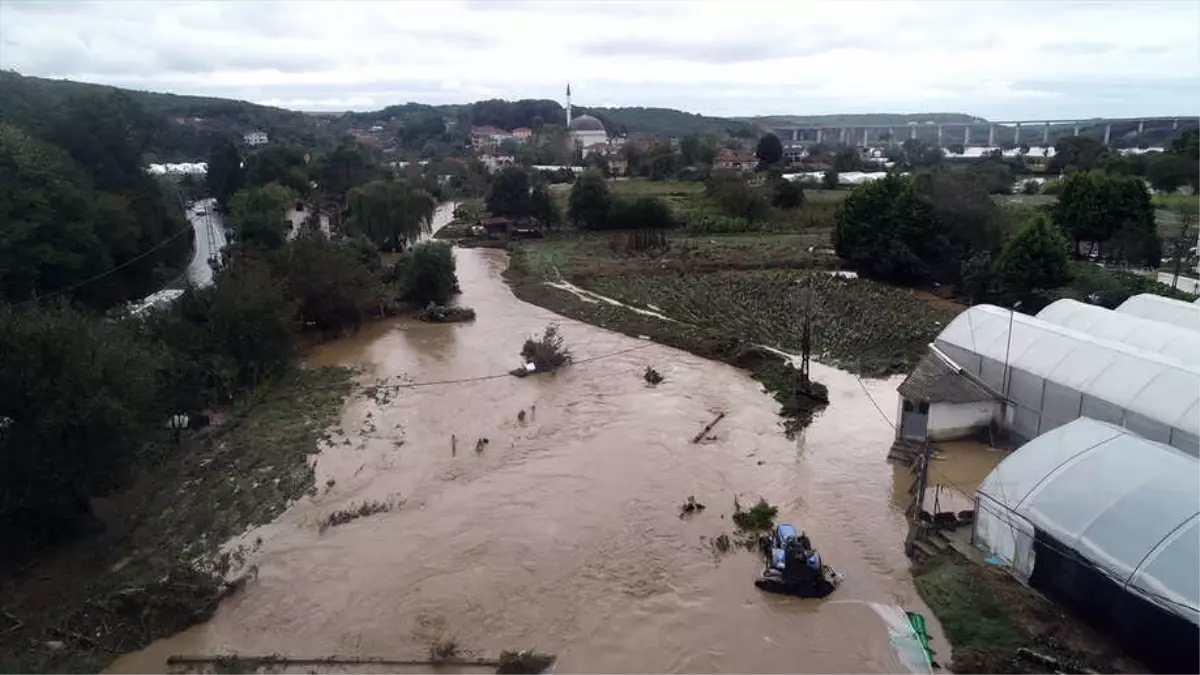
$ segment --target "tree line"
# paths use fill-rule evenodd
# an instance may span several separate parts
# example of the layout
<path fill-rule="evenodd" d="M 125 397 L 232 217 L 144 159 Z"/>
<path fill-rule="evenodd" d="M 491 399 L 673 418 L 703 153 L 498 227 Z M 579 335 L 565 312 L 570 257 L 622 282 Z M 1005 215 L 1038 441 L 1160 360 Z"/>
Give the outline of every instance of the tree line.
<path fill-rule="evenodd" d="M 90 519 L 89 499 L 123 484 L 135 469 L 153 465 L 174 450 L 165 422 L 179 412 L 200 420 L 202 411 L 227 404 L 268 383 L 293 364 L 302 332 L 329 338 L 357 328 L 364 320 L 428 302 L 444 302 L 459 289 L 448 245 L 414 243 L 429 231 L 437 198 L 426 189 L 430 179 L 422 169 L 409 176 L 379 165 L 366 151 L 348 142 L 310 159 L 294 148 L 268 148 L 243 155 L 231 142 L 219 141 L 211 148 L 211 171 L 198 191 L 218 198 L 231 236 L 226 262 L 209 287 L 188 289 L 169 307 L 132 316 L 119 309 L 136 287 L 120 283 L 140 265 L 115 270 L 111 263 L 141 242 L 138 217 L 145 214 L 148 226 L 177 218 L 157 183 L 146 175 L 137 159 L 138 139 L 118 133 L 121 118 L 107 118 L 101 101 L 86 104 L 97 119 L 69 118 L 80 125 L 63 133 L 75 155 L 10 124 L 0 128 L 0 252 L 26 264 L 3 267 L 4 291 L 0 305 L 0 538 L 18 545 L 5 548 L 8 554 L 80 533 Z M 30 290 L 49 280 L 79 285 L 48 299 Z M 338 225 L 329 236 L 319 226 L 321 204 Z M 405 252 L 392 267 L 381 265 L 380 248 Z M 79 268 L 103 273 L 95 277 L 49 273 Z M 307 217 L 296 227 L 287 216 L 301 205 Z M 152 277 L 137 293 L 157 287 Z"/>

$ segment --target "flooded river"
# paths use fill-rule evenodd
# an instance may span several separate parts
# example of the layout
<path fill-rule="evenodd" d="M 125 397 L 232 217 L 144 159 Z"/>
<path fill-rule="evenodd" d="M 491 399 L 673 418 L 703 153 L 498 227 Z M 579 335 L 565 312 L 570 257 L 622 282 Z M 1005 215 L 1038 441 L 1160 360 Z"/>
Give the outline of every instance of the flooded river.
<path fill-rule="evenodd" d="M 476 308 L 478 319 L 468 324 L 432 325 L 408 319 L 372 324 L 355 336 L 317 349 L 309 363 L 359 365 L 364 383 L 405 376 L 418 385 L 383 403 L 360 397 L 347 402 L 340 429 L 316 458 L 318 497 L 302 499 L 275 522 L 246 534 L 242 541 L 263 540 L 248 561 L 258 566 L 257 580 L 222 605 L 210 621 L 115 662 L 111 672 L 162 672 L 167 654 L 237 652 L 255 654 L 422 657 L 435 639 L 451 639 L 481 655 L 528 646 L 559 655 L 556 672 L 904 672 L 906 668 L 872 603 L 925 613 L 942 663 L 951 655 L 940 629 L 915 592 L 903 553 L 904 521 L 894 492 L 908 486 L 884 460 L 893 434 L 854 376 L 814 364 L 813 375 L 829 387 L 831 404 L 801 436 L 790 442 L 781 431 L 775 403 L 743 371 L 563 318 L 515 299 L 501 278 L 507 255 L 499 250 L 456 250 L 463 304 Z M 760 559 L 742 551 L 715 557 L 708 540 L 734 530 L 729 518 L 736 495 L 744 505 L 763 497 L 780 507 L 779 519 L 807 530 L 828 564 L 847 576 L 843 586 L 825 602 L 762 594 L 753 585 Z M 577 363 L 556 374 L 520 379 L 507 376 L 524 338 L 557 321 Z M 332 512 L 366 500 L 396 500 L 395 510 L 318 532 L 318 522 Z M 894 408 L 895 379 L 864 382 L 885 410 Z M 721 410 L 728 414 L 712 431 L 715 440 L 692 445 L 691 439 Z M 684 521 L 679 505 L 691 495 L 709 508 Z M 666 382 L 650 388 L 641 376 L 647 364 L 664 374 Z M 482 454 L 473 449 L 478 438 L 489 439 Z"/>

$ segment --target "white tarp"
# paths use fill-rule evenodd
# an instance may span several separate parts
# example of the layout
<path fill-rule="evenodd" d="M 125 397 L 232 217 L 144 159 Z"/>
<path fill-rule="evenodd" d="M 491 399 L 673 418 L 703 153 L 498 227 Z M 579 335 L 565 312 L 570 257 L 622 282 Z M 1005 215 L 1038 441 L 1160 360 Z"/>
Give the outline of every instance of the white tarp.
<path fill-rule="evenodd" d="M 1070 299 L 1061 299 L 1047 306 L 1036 315 L 1038 319 L 1096 337 L 1123 343 L 1140 350 L 1155 353 L 1188 365 L 1200 366 L 1200 333 L 1173 325 L 1165 324 L 1126 313 L 1120 313 L 1095 305 L 1091 305 Z"/>
<path fill-rule="evenodd" d="M 1142 438 L 1121 427 L 1086 418 L 1082 418 L 1037 437 L 1003 460 L 979 486 L 977 503 L 989 505 L 989 511 L 1006 513 L 1015 523 L 1026 522 L 1105 570 L 1108 575 L 1166 609 L 1200 625 L 1200 468 L 1199 460 L 1171 447 Z M 1009 541 L 1021 541 L 1025 533 L 1004 529 L 995 519 L 987 528 L 976 527 L 976 542 L 986 550 L 1001 552 L 1009 548 Z"/>
<path fill-rule="evenodd" d="M 979 375 L 982 371 L 981 358 L 986 358 L 1000 370 L 1006 362 L 1012 372 L 1006 393 L 1010 398 L 1025 399 L 1014 411 L 1016 415 L 1049 416 L 1050 412 L 1042 408 L 1050 398 L 1041 388 L 1055 387 L 1058 392 L 1074 392 L 1088 399 L 1082 411 L 1076 406 L 1072 415 L 1054 419 L 1061 424 L 1083 415 L 1100 418 L 1101 411 L 1113 422 L 1153 427 L 1163 440 L 1197 454 L 1196 440 L 1200 435 L 1200 369 L 1108 340 L 1103 340 L 1029 316 L 990 305 L 977 305 L 961 313 L 936 337 L 935 344 L 958 363 Z M 1027 439 L 1049 430 L 1048 426 L 1025 435 Z M 982 378 L 996 387 L 1000 382 L 990 383 L 988 372 Z"/>
<path fill-rule="evenodd" d="M 1200 304 L 1186 302 L 1152 294 L 1140 294 L 1129 298 L 1114 310 L 1117 312 L 1176 326 L 1200 333 Z"/>

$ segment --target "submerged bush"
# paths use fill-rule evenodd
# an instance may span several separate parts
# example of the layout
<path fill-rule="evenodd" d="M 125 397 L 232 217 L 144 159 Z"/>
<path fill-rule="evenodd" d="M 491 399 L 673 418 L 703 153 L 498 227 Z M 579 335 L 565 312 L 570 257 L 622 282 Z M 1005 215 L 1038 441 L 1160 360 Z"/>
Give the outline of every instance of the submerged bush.
<path fill-rule="evenodd" d="M 521 355 L 525 363 L 533 363 L 536 372 L 549 372 L 568 364 L 572 358 L 570 352 L 564 345 L 564 341 L 558 331 L 558 327 L 552 324 L 545 329 L 542 336 L 537 339 L 527 339 L 522 348 Z"/>

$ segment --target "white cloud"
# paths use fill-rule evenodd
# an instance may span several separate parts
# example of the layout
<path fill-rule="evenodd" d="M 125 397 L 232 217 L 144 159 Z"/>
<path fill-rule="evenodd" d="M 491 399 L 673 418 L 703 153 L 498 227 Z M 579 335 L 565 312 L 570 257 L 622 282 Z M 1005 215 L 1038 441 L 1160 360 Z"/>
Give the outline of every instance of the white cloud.
<path fill-rule="evenodd" d="M 569 2 L 493 0 L 470 2 L 207 1 L 200 2 L 4 0 L 0 5 L 0 65 L 28 74 L 73 78 L 139 88 L 242 98 L 281 105 L 330 109 L 376 107 L 407 101 L 460 102 L 481 97 L 558 98 L 569 79 L 577 102 L 674 107 L 712 114 L 959 111 L 990 117 L 1054 117 L 1195 114 L 1200 103 L 1200 5 L 1189 2 L 1138 3 L 1022 2 L 760 2 L 733 6 L 724 2 Z"/>

